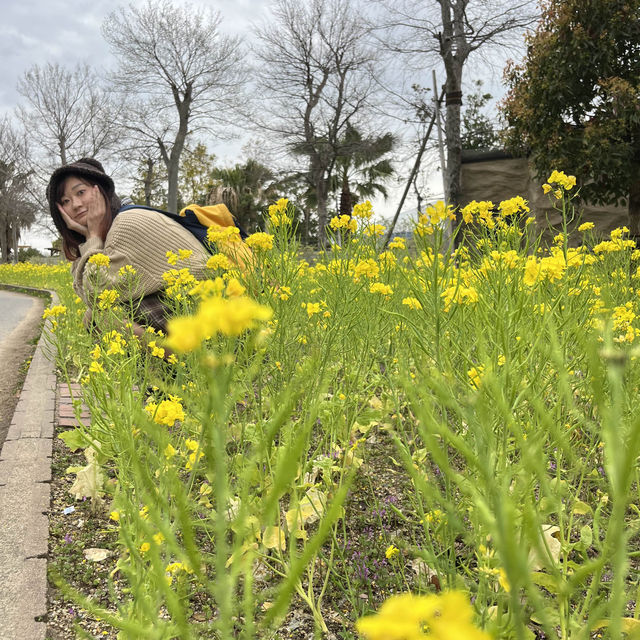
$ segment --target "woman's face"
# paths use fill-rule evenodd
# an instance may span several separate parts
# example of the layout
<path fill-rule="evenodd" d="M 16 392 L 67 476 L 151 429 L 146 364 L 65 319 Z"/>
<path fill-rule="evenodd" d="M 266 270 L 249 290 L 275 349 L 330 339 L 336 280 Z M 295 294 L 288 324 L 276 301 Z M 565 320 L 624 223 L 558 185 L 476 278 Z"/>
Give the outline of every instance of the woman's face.
<path fill-rule="evenodd" d="M 73 220 L 81 225 L 86 226 L 86 219 L 89 208 L 95 197 L 92 185 L 82 178 L 74 176 L 69 176 L 65 181 L 63 185 L 63 191 L 60 203 L 65 213 Z"/>

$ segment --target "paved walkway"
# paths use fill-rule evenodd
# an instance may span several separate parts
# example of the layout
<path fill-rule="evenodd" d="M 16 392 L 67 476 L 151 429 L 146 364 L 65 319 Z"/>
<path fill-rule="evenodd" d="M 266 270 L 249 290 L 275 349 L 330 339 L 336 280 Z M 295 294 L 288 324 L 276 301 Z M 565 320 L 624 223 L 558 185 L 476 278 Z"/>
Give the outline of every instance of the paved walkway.
<path fill-rule="evenodd" d="M 48 324 L 41 336 L 26 377 L 24 386 L 0 455 L 0 512 L 2 519 L 0 536 L 0 640 L 44 640 L 46 631 L 47 589 L 46 561 L 48 549 L 48 512 L 50 504 L 51 459 L 54 424 L 56 378 L 53 364 L 45 357 L 43 347 Z"/>
<path fill-rule="evenodd" d="M 73 395 L 80 397 L 80 386 L 57 385 L 54 364 L 45 357 L 46 337 L 49 331 L 48 321 L 38 342 L 5 442 L 0 453 L 0 515 L 2 519 L 0 530 L 0 640 L 45 640 L 47 625 L 47 567 L 52 449 L 55 423 L 65 428 L 76 426 L 73 408 Z M 85 408 L 81 417 L 83 421 L 89 418 Z M 58 302 L 54 293 L 53 305 Z"/>

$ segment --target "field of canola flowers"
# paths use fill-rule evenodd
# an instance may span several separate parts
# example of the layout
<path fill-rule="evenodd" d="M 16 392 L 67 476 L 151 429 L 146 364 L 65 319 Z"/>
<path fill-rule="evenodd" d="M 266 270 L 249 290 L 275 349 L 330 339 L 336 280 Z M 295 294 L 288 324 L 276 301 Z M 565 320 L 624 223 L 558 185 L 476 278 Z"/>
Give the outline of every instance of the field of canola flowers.
<path fill-rule="evenodd" d="M 0 265 L 0 282 L 58 289 L 62 304 L 48 309 L 60 380 L 81 382 L 92 423 L 62 435 L 69 448 L 84 451 L 86 465 L 72 469 L 74 497 L 91 499 L 95 516 L 111 534 L 118 558 L 114 574 L 126 587 L 108 608 L 74 595 L 82 606 L 121 632 L 118 638 L 307 638 L 283 624 L 294 607 L 308 613 L 314 637 L 361 638 L 372 640 L 635 637 L 640 631 L 638 555 L 640 420 L 639 402 L 640 252 L 622 227 L 606 238 L 593 238 L 591 223 L 569 225 L 543 250 L 525 200 L 518 197 L 498 204 L 474 201 L 461 210 L 463 242 L 454 251 L 442 230 L 454 213 L 440 202 L 419 216 L 409 249 L 400 238 L 380 252 L 381 225 L 374 223 L 370 203 L 356 205 L 352 217 L 335 217 L 330 224 L 334 242 L 312 265 L 300 259 L 286 199 L 269 208 L 268 232 L 249 236 L 256 264 L 244 273 L 234 272 L 227 257 L 235 237 L 224 231 L 211 234 L 221 251 L 209 259 L 211 278 L 198 283 L 180 263 L 186 255 L 167 254 L 167 295 L 176 311 L 167 335 L 133 337 L 125 293 L 137 277 L 131 268 L 121 270 L 121 288 L 101 292 L 94 303 L 95 332 L 83 329 L 84 304 L 73 294 L 68 266 Z M 567 219 L 572 218 L 575 179 L 555 171 L 543 187 Z M 96 276 L 111 266 L 105 256 L 93 257 Z"/>

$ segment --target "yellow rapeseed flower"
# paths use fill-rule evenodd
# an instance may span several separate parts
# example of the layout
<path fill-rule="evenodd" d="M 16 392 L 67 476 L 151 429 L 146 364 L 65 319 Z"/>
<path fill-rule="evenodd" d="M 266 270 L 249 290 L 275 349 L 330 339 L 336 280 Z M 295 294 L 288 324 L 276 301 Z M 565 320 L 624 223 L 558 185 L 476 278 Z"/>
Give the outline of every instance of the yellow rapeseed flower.
<path fill-rule="evenodd" d="M 280 198 L 274 205 L 270 205 L 268 210 L 269 220 L 272 227 L 276 228 L 282 226 L 290 225 L 292 222 L 292 216 L 288 216 L 289 200 L 285 198 Z"/>
<path fill-rule="evenodd" d="M 257 232 L 250 235 L 246 238 L 246 244 L 254 250 L 263 251 L 271 250 L 273 247 L 273 242 L 274 236 L 270 234 L 263 232 Z"/>
<path fill-rule="evenodd" d="M 98 305 L 100 309 L 107 309 L 113 306 L 120 296 L 118 292 L 114 289 L 104 289 L 98 296 Z"/>
<path fill-rule="evenodd" d="M 309 318 L 310 318 L 315 314 L 320 313 L 321 309 L 320 307 L 320 303 L 316 303 L 311 302 L 307 303 L 302 303 L 302 307 L 306 309 Z"/>
<path fill-rule="evenodd" d="M 264 306 L 245 296 L 240 296 L 232 298 L 213 297 L 202 301 L 196 315 L 172 318 L 168 323 L 168 337 L 166 344 L 170 349 L 180 352 L 192 351 L 198 347 L 202 341 L 218 333 L 231 337 L 235 337 L 256 326 L 256 322 L 269 320 L 273 314 L 272 310 L 268 307 Z"/>
<path fill-rule="evenodd" d="M 46 308 L 41 318 L 46 319 L 52 317 L 54 318 L 61 315 L 65 314 L 67 310 L 67 307 L 63 305 L 55 305 L 47 309 Z"/>
<path fill-rule="evenodd" d="M 399 549 L 393 544 L 388 547 L 387 548 L 385 552 L 385 556 L 387 559 L 391 559 L 398 555 L 399 553 Z"/>
<path fill-rule="evenodd" d="M 371 203 L 368 199 L 367 201 L 357 204 L 353 207 L 352 216 L 356 218 L 367 219 L 371 218 L 373 214 L 373 208 Z"/>
<path fill-rule="evenodd" d="M 386 227 L 380 224 L 370 224 L 365 227 L 364 231 L 364 235 L 370 237 L 379 237 L 383 235 L 385 231 Z"/>
<path fill-rule="evenodd" d="M 415 310 L 419 310 L 423 308 L 420 302 L 417 298 L 413 297 L 407 297 L 402 300 L 402 304 L 409 307 L 409 309 Z"/>
<path fill-rule="evenodd" d="M 210 269 L 221 269 L 226 270 L 230 269 L 232 265 L 228 257 L 222 253 L 218 253 L 213 255 L 207 260 L 206 267 Z"/>
<path fill-rule="evenodd" d="M 329 224 L 330 227 L 335 230 L 344 229 L 355 233 L 357 229 L 357 220 L 351 216 L 343 214 L 339 216 L 334 216 L 331 220 Z"/>
<path fill-rule="evenodd" d="M 393 293 L 392 287 L 388 285 L 381 282 L 375 282 L 370 285 L 369 289 L 370 293 L 375 294 L 379 294 L 388 299 Z"/>
<path fill-rule="evenodd" d="M 576 183 L 576 177 L 571 175 L 567 176 L 564 172 L 554 170 L 547 180 L 548 183 L 552 185 L 554 184 L 558 185 L 567 191 L 572 189 Z"/>
<path fill-rule="evenodd" d="M 145 410 L 155 423 L 173 427 L 177 421 L 183 421 L 185 416 L 182 405 L 176 397 L 170 395 L 170 399 L 161 401 L 159 406 L 152 402 L 145 405 Z"/>
<path fill-rule="evenodd" d="M 96 253 L 89 257 L 88 262 L 99 267 L 103 267 L 108 268 L 110 265 L 110 259 L 107 255 L 100 253 Z"/>
<path fill-rule="evenodd" d="M 105 372 L 103 367 L 100 363 L 96 361 L 92 361 L 89 367 L 89 372 L 94 373 L 101 373 Z"/>
<path fill-rule="evenodd" d="M 410 593 L 392 596 L 383 603 L 377 614 L 360 618 L 356 624 L 357 631 L 367 640 L 490 640 L 490 636 L 473 625 L 473 610 L 466 595 L 457 591 L 450 591 L 437 595 L 416 596 Z"/>
<path fill-rule="evenodd" d="M 402 250 L 406 248 L 406 244 L 404 238 L 398 237 L 396 237 L 389 243 L 388 248 L 391 249 L 398 249 Z"/>

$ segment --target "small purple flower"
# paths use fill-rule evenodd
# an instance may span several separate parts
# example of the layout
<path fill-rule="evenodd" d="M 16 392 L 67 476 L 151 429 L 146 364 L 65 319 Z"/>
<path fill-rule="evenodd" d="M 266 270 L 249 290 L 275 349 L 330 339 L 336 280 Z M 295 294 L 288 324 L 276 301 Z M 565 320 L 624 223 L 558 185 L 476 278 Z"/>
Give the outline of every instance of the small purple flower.
<path fill-rule="evenodd" d="M 64 537 L 64 543 L 67 544 L 71 544 L 73 541 L 72 535 L 69 533 L 67 533 Z"/>

